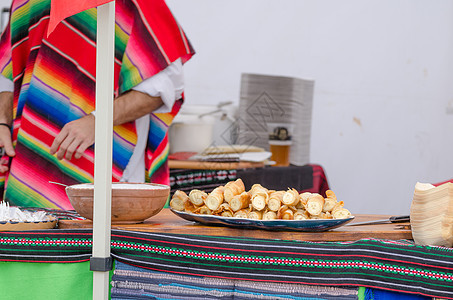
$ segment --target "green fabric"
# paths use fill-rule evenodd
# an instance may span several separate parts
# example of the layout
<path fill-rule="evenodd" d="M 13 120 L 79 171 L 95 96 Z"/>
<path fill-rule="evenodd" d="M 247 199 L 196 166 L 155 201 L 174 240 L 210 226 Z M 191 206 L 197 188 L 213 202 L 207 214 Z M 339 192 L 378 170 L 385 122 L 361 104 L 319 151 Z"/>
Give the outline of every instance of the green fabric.
<path fill-rule="evenodd" d="M 365 300 L 365 296 L 366 288 L 364 287 L 359 287 L 358 292 L 358 300 Z"/>
<path fill-rule="evenodd" d="M 93 275 L 90 269 L 90 263 L 89 261 L 78 263 L 41 263 L 19 262 L 0 262 L 0 300 L 23 299 L 43 300 L 56 299 L 81 299 L 88 300 L 93 298 Z M 111 277 L 113 272 L 109 272 Z"/>

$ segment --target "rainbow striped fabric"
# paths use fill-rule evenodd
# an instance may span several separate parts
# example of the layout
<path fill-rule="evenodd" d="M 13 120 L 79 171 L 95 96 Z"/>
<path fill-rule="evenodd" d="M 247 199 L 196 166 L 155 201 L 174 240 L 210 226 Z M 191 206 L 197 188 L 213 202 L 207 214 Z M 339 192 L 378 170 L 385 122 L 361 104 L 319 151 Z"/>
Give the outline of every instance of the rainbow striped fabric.
<path fill-rule="evenodd" d="M 68 185 L 93 181 L 94 163 L 94 147 L 89 148 L 81 159 L 60 160 L 48 153 L 54 138 L 65 124 L 88 114 L 95 109 L 96 47 L 96 9 L 91 9 L 68 18 L 58 25 L 54 32 L 47 39 L 46 34 L 49 20 L 50 0 L 13 0 L 10 23 L 2 35 L 0 47 L 0 69 L 3 75 L 14 81 L 14 110 L 13 139 L 15 143 L 16 156 L 10 162 L 10 171 L 2 180 L 6 187 L 4 198 L 14 205 L 71 209 L 71 205 L 62 187 L 50 184 L 49 181 L 61 182 Z M 116 0 L 115 81 L 115 95 L 121 95 L 145 79 L 155 75 L 180 57 L 184 64 L 194 53 L 193 48 L 163 0 Z M 165 161 L 168 155 L 167 130 L 182 103 L 179 99 L 169 114 L 152 114 L 145 160 L 147 170 L 146 180 L 168 185 L 168 168 Z M 113 181 L 119 180 L 131 156 L 137 140 L 135 122 L 114 127 L 113 148 Z"/>

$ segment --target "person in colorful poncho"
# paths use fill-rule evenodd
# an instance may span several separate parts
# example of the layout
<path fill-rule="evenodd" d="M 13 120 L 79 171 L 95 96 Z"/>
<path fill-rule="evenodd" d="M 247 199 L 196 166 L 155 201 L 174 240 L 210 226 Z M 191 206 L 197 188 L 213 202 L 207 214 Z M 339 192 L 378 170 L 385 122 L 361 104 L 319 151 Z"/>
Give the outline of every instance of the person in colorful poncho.
<path fill-rule="evenodd" d="M 1 187 L 4 191 L 3 196 L 10 204 L 22 206 L 72 209 L 64 189 L 48 181 L 58 182 L 68 185 L 93 181 L 94 165 L 95 86 L 96 28 L 96 9 L 89 9 L 66 19 L 47 37 L 50 6 L 50 0 L 12 0 L 10 21 L 0 40 L 0 145 L 6 152 L 0 163 Z M 115 89 L 112 181 L 169 183 L 167 129 L 182 104 L 183 83 L 182 65 L 194 55 L 193 48 L 163 0 L 116 0 L 115 55 Z"/>

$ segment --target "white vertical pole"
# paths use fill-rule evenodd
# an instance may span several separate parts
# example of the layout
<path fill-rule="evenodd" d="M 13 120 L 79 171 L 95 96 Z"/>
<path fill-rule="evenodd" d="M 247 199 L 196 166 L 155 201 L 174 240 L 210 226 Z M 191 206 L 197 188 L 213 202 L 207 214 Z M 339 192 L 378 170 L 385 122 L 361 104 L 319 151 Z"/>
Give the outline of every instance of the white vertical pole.
<path fill-rule="evenodd" d="M 93 246 L 92 254 L 94 258 L 110 258 L 111 223 L 111 189 L 112 167 L 112 147 L 113 125 L 113 97 L 114 65 L 114 45 L 115 37 L 114 33 L 115 25 L 115 2 L 113 1 L 98 7 L 97 14 L 96 92 L 95 148 L 94 195 L 93 236 Z M 109 271 L 93 271 L 93 299 L 100 300 L 109 298 Z"/>

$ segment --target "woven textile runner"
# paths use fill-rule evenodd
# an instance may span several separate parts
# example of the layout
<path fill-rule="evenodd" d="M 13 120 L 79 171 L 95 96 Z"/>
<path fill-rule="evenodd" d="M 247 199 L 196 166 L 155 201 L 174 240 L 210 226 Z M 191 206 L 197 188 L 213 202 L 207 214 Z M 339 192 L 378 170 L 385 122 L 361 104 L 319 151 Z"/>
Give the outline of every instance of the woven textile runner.
<path fill-rule="evenodd" d="M 223 279 L 206 277 L 188 276 L 153 271 L 117 262 L 112 280 L 112 286 L 111 295 L 113 300 L 126 299 L 177 299 L 181 300 L 218 299 L 232 299 L 236 300 L 247 299 L 289 300 L 294 299 L 354 300 L 358 300 L 358 288 L 351 288 L 318 286 L 265 282 L 256 282 L 241 280 Z"/>
<path fill-rule="evenodd" d="M 193 189 L 199 189 L 204 191 L 209 192 L 220 185 L 223 185 L 230 181 L 238 179 L 237 170 L 203 170 L 181 169 L 170 169 L 170 179 L 171 195 L 177 190 L 181 190 L 188 193 Z"/>
<path fill-rule="evenodd" d="M 93 181 L 94 163 L 94 147 L 90 147 L 80 159 L 60 160 L 49 153 L 52 142 L 63 126 L 90 113 L 95 109 L 96 55 L 96 8 L 87 10 L 66 19 L 57 26 L 50 36 L 46 36 L 49 20 L 50 0 L 13 0 L 11 8 L 11 20 L 0 41 L 0 74 L 14 81 L 14 114 L 13 133 L 16 155 L 12 160 L 9 175 L 0 177 L 0 187 L 7 185 L 5 197 L 11 203 L 19 206 L 73 209 L 62 187 L 49 184 L 49 180 L 69 185 Z M 179 58 L 185 63 L 194 53 L 188 40 L 163 0 L 126 0 L 116 1 L 115 54 L 114 84 L 116 96 L 123 94 L 144 80 L 153 76 Z M 158 183 L 168 184 L 168 168 L 166 161 L 168 154 L 167 130 L 182 103 L 179 99 L 170 113 L 150 114 L 150 128 L 145 156 L 146 180 Z M 113 142 L 113 164 L 112 181 L 119 181 L 137 143 L 135 123 L 130 122 L 114 127 Z"/>
<path fill-rule="evenodd" d="M 325 191 L 329 189 L 328 182 L 324 170 L 320 165 L 310 164 L 311 165 L 283 167 L 278 168 L 273 167 L 225 170 L 206 170 L 184 169 L 170 169 L 170 185 L 172 194 L 177 190 L 181 190 L 187 192 L 195 188 L 209 192 L 218 186 L 239 178 L 243 179 L 246 188 L 250 188 L 254 183 L 259 182 L 264 186 L 270 189 L 281 189 L 285 190 L 289 187 L 293 187 L 299 190 L 299 192 L 306 192 L 319 193 L 325 196 Z"/>
<path fill-rule="evenodd" d="M 429 296 L 453 299 L 453 249 L 440 247 L 418 246 L 408 241 L 397 241 L 370 239 L 365 239 L 353 242 L 306 242 L 242 238 L 212 237 L 192 235 L 162 234 L 112 230 L 111 248 L 113 257 L 117 260 L 131 265 L 155 271 L 173 274 L 263 282 L 292 283 L 343 287 L 348 286 L 362 286 Z M 36 232 L 0 232 L 0 261 L 66 262 L 87 261 L 91 255 L 92 231 L 85 230 L 47 230 Z"/>

